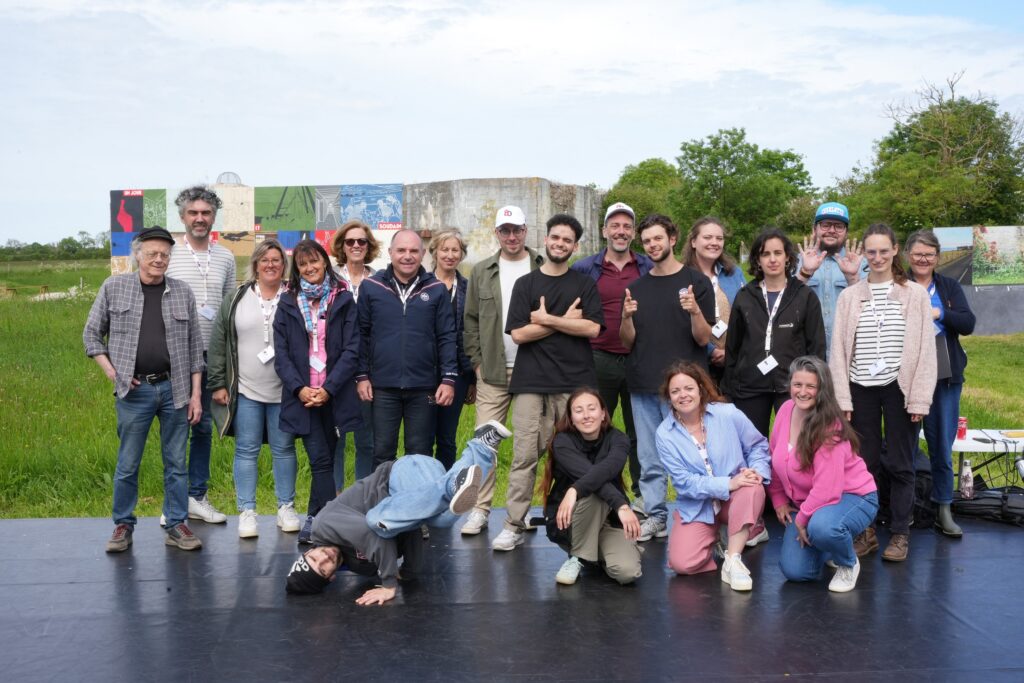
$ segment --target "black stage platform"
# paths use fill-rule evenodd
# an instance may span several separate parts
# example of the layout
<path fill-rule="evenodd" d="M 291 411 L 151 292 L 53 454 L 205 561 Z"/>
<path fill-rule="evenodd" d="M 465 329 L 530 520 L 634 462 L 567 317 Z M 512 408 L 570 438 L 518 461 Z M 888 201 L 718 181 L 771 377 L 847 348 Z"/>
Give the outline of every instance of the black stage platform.
<path fill-rule="evenodd" d="M 928 529 L 913 532 L 908 562 L 883 565 L 878 553 L 869 558 L 853 593 L 830 594 L 826 584 L 785 584 L 777 567 L 779 527 L 771 524 L 772 541 L 744 554 L 755 580 L 753 593 L 734 593 L 715 572 L 696 577 L 673 577 L 665 567 L 665 542 L 645 543 L 644 576 L 634 587 L 620 587 L 595 571 L 585 572 L 575 587 L 557 586 L 553 577 L 565 556 L 539 532 L 512 553 L 492 553 L 488 539 L 499 531 L 504 510 L 492 513 L 490 533 L 462 539 L 455 530 L 433 530 L 426 575 L 400 589 L 397 599 L 383 607 L 359 607 L 352 602 L 369 585 L 364 578 L 343 574 L 322 596 L 288 596 L 283 579 L 296 555 L 295 535 L 279 533 L 272 517 L 261 517 L 259 540 L 237 539 L 235 516 L 225 525 L 192 525 L 206 546 L 192 554 L 165 546 L 155 518 L 141 520 L 131 550 L 118 556 L 102 552 L 113 524 L 103 519 L 0 520 L 0 642 L 3 680 L 109 681 L 468 680 L 627 681 L 806 678 L 860 680 L 1022 681 L 1024 675 L 1024 532 L 1000 524 L 959 520 L 966 532 L 963 541 L 944 540 Z"/>

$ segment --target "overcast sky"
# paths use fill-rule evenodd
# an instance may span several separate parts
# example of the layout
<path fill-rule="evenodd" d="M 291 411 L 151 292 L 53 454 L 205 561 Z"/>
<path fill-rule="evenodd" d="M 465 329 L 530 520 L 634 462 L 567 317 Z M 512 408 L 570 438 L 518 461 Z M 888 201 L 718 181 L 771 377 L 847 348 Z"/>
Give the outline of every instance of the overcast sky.
<path fill-rule="evenodd" d="M 873 142 L 890 130 L 885 104 L 915 98 L 914 90 L 965 69 L 961 91 L 989 95 L 1014 116 L 1024 112 L 1024 11 L 1017 2 L 848 2 L 813 0 L 762 2 L 550 2 L 369 1 L 187 2 L 0 0 L 0 128 L 3 132 L 0 240 L 52 241 L 85 229 L 92 234 L 109 228 L 109 189 L 178 187 L 234 170 L 248 185 L 275 185 L 413 182 L 479 177 L 539 176 L 562 182 L 610 187 L 626 165 L 654 156 L 673 160 L 681 143 L 735 125 L 761 146 L 800 152 L 817 186 L 826 186 L 871 156 Z"/>

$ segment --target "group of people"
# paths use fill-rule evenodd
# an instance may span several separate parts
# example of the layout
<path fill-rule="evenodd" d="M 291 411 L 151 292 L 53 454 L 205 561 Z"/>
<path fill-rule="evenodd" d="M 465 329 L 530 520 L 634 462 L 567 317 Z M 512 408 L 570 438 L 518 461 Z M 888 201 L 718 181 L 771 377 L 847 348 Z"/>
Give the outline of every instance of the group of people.
<path fill-rule="evenodd" d="M 369 268 L 380 249 L 369 227 L 355 220 L 339 228 L 330 244 L 337 268 L 322 245 L 305 239 L 288 256 L 276 240 L 263 240 L 252 253 L 250 279 L 236 288 L 232 255 L 208 240 L 220 200 L 205 186 L 184 190 L 176 201 L 186 230 L 182 245 L 161 227 L 146 228 L 131 243 L 139 272 L 111 277 L 102 286 L 85 327 L 85 347 L 114 383 L 120 442 L 109 552 L 127 550 L 134 531 L 138 465 L 152 417 L 160 418 L 165 480 L 164 521 L 168 544 L 190 550 L 202 545 L 184 520 L 226 521 L 206 498 L 212 411 L 220 434 L 235 436 L 234 469 L 240 537 L 256 537 L 256 462 L 263 442 L 271 446 L 278 526 L 314 546 L 291 569 L 288 590 L 302 593 L 322 589 L 338 566 L 381 576 L 384 588 L 361 597 L 366 604 L 392 598 L 401 556 L 404 576 L 415 573 L 424 525 L 449 525 L 468 510 L 461 534 L 479 535 L 489 524 L 499 441 L 514 434 L 503 527 L 490 542 L 495 551 L 512 551 L 525 540 L 541 456 L 548 454 L 541 486 L 547 535 L 569 555 L 555 579 L 569 585 L 592 563 L 624 585 L 641 577 L 639 543 L 669 535 L 669 566 L 680 575 L 715 570 L 720 555 L 722 580 L 738 591 L 753 587 L 741 552 L 769 539 L 763 520 L 767 499 L 785 528 L 781 566 L 788 580 L 815 580 L 826 563 L 837 568 L 829 588 L 848 591 L 856 585 L 860 558 L 880 547 L 875 523 L 890 527 L 883 559 L 902 562 L 908 555 L 919 422 L 925 424 L 940 531 L 953 537 L 963 534 L 952 518 L 951 450 L 966 359 L 957 337 L 973 331 L 974 319 L 959 284 L 936 273 L 940 246 L 931 231 L 914 232 L 907 241 L 911 277 L 903 267 L 896 235 L 886 224 L 870 225 L 861 243 L 849 238 L 849 210 L 834 201 L 817 208 L 812 235 L 797 245 L 778 229 L 765 229 L 751 244 L 748 281 L 726 251 L 727 230 L 716 218 L 700 218 L 683 239 L 671 218 L 653 213 L 640 222 L 626 203 L 609 205 L 604 220 L 605 249 L 570 265 L 584 230 L 572 215 L 556 214 L 547 221 L 543 256 L 527 246 L 527 217 L 516 205 L 499 208 L 494 227 L 500 250 L 476 263 L 468 280 L 458 270 L 467 248 L 458 231 L 441 231 L 426 248 L 419 234 L 404 229 L 393 236 L 385 269 Z M 313 477 L 305 520 L 295 512 L 295 437 L 302 437 Z M 476 435 L 456 461 L 456 428 L 466 403 L 476 403 Z M 357 485 L 344 490 L 344 436 L 354 434 Z M 669 478 L 678 494 L 671 520 L 666 499 Z M 611 417 L 621 404 L 625 432 L 611 427 Z M 405 456 L 395 462 L 402 425 Z M 421 265 L 429 248 L 434 272 Z"/>

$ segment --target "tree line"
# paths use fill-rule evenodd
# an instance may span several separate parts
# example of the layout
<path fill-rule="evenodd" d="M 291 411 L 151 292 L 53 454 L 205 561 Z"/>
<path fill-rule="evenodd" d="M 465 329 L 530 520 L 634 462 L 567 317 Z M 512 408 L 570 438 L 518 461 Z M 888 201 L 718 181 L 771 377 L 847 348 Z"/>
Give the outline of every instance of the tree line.
<path fill-rule="evenodd" d="M 4 246 L 0 247 L 0 262 L 19 261 L 31 261 L 105 259 L 110 257 L 110 235 L 109 231 L 91 235 L 85 231 L 79 231 L 77 237 L 66 237 L 54 243 L 44 244 L 37 242 L 27 243 L 14 239 L 9 239 Z"/>
<path fill-rule="evenodd" d="M 749 243 L 762 228 L 771 224 L 795 236 L 809 233 L 817 204 L 836 200 L 849 206 L 852 233 L 857 234 L 873 222 L 887 222 L 903 237 L 913 230 L 943 226 L 1018 225 L 1024 221 L 1024 142 L 1020 120 L 1000 110 L 996 101 L 983 95 L 963 96 L 958 91 L 962 71 L 939 86 L 926 83 L 913 104 L 891 104 L 885 109 L 894 126 L 875 146 L 870 164 L 854 168 L 830 187 L 814 188 L 800 153 L 762 148 L 748 139 L 744 128 L 723 129 L 714 134 L 682 143 L 675 165 L 657 157 L 627 166 L 605 198 L 604 207 L 619 200 L 631 205 L 639 218 L 653 212 L 670 215 L 684 232 L 696 218 L 710 214 L 722 220 L 731 233 L 730 249 L 735 253 L 741 242 Z"/>

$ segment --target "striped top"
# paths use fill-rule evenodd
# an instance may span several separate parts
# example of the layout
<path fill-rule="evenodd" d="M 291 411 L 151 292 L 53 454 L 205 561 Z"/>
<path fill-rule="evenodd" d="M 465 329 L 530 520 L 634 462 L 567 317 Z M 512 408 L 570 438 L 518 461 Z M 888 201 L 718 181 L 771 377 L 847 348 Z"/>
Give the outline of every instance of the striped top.
<path fill-rule="evenodd" d="M 208 319 L 201 312 L 204 305 L 208 306 L 215 314 L 225 297 L 233 294 L 236 288 L 236 264 L 233 254 L 223 246 L 210 243 L 209 248 L 209 270 L 207 271 L 207 252 L 197 252 L 195 258 L 184 244 L 176 243 L 172 250 L 171 258 L 166 274 L 187 283 L 191 288 L 195 298 L 196 308 L 199 313 L 199 325 L 202 335 L 204 351 L 208 349 L 215 316 Z M 207 273 L 205 278 L 201 273 Z"/>
<path fill-rule="evenodd" d="M 892 280 L 881 283 L 868 283 L 872 299 L 863 302 L 855 337 L 854 351 L 850 371 L 850 381 L 863 386 L 885 386 L 896 379 L 902 359 L 906 322 L 900 302 L 887 297 L 894 284 Z M 885 361 L 885 368 L 873 376 L 870 370 L 880 358 Z"/>

